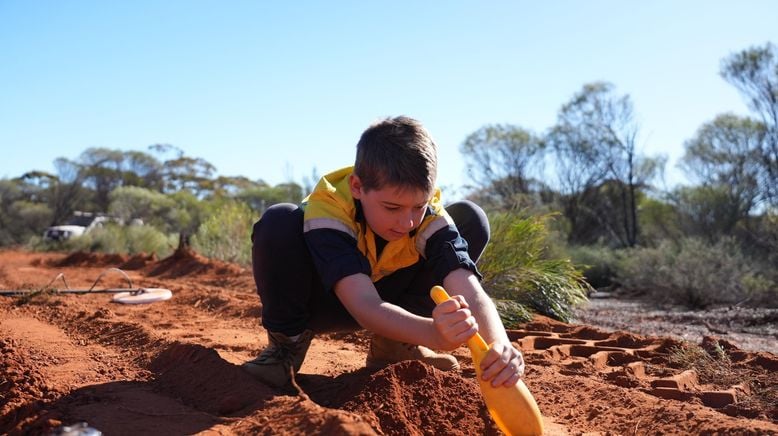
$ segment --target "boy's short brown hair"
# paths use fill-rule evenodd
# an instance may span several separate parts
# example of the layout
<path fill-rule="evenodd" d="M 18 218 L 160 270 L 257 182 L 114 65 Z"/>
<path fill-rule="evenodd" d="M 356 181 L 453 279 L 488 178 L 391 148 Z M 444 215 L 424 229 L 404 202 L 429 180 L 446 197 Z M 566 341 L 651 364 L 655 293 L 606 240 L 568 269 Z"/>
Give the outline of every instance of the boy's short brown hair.
<path fill-rule="evenodd" d="M 415 119 L 405 116 L 382 119 L 373 124 L 364 131 L 357 145 L 355 172 L 366 191 L 378 189 L 388 185 L 404 188 L 419 189 L 430 194 L 435 186 L 437 171 L 437 154 L 436 145 L 428 131 Z"/>

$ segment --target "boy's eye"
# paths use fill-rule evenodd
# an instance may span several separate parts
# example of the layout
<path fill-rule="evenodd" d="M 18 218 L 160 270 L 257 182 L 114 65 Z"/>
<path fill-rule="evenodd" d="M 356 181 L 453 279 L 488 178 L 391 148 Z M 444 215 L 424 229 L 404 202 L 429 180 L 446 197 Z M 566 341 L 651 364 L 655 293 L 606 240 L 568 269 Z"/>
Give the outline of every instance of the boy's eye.
<path fill-rule="evenodd" d="M 401 207 L 397 206 L 393 206 L 385 205 L 384 208 L 389 211 L 397 211 L 401 209 Z M 413 206 L 413 210 L 417 212 L 419 212 L 425 209 L 427 205 L 422 205 L 424 206 Z"/>

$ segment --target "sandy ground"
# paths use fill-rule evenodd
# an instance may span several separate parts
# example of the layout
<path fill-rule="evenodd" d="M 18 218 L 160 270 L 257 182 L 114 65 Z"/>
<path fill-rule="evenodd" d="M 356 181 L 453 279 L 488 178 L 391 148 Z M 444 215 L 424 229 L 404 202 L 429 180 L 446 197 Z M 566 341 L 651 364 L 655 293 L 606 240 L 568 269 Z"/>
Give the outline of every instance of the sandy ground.
<path fill-rule="evenodd" d="M 85 422 L 107 434 L 390 434 L 394 435 L 499 434 L 483 404 L 466 347 L 455 352 L 463 367 L 462 373 L 445 373 L 417 362 L 402 362 L 371 373 L 363 367 L 369 336 L 363 332 L 316 336 L 297 380 L 302 392 L 290 393 L 271 389 L 243 373 L 238 364 L 255 356 L 267 343 L 259 317 L 261 306 L 248 270 L 185 253 L 163 260 L 139 257 L 49 254 L 0 251 L 0 289 L 39 289 L 61 272 L 72 289 L 88 289 L 106 268 L 122 268 L 136 287 L 159 287 L 173 290 L 173 299 L 146 305 L 112 304 L 110 294 L 66 295 L 41 294 L 32 298 L 4 297 L 0 298 L 0 434 L 47 434 L 61 426 Z M 509 334 L 524 352 L 529 366 L 524 380 L 540 406 L 548 434 L 778 434 L 778 357 L 765 351 L 744 350 L 728 340 L 705 335 L 702 345 L 720 344 L 733 362 L 733 378 L 705 382 L 696 372 L 673 367 L 667 356 L 681 342 L 668 336 L 643 336 L 619 330 L 561 323 L 540 317 Z M 96 288 L 128 286 L 122 274 L 110 269 Z"/>
<path fill-rule="evenodd" d="M 576 321 L 583 324 L 593 324 L 610 331 L 625 330 L 644 335 L 667 336 L 697 343 L 701 342 L 704 337 L 712 335 L 725 339 L 740 348 L 751 351 L 767 351 L 773 354 L 778 354 L 778 309 L 755 308 L 732 306 L 693 311 L 678 306 L 656 307 L 649 302 L 636 299 L 624 299 L 609 297 L 594 297 L 576 312 Z"/>

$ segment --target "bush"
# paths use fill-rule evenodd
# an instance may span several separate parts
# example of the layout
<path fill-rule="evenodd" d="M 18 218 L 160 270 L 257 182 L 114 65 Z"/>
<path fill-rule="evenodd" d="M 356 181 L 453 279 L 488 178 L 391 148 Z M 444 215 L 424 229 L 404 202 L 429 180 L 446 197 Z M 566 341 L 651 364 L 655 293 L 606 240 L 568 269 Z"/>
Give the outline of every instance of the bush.
<path fill-rule="evenodd" d="M 67 241 L 65 245 L 72 251 L 84 251 L 123 254 L 154 253 L 161 258 L 170 255 L 176 245 L 176 235 L 166 235 L 154 227 L 145 225 L 137 226 L 124 226 L 112 224 L 92 231 L 80 237 Z"/>
<path fill-rule="evenodd" d="M 49 241 L 37 236 L 30 239 L 28 243 L 29 248 L 36 251 L 74 251 L 97 252 L 113 254 L 122 254 L 155 253 L 160 257 L 165 257 L 171 254 L 177 243 L 175 235 L 166 235 L 152 226 L 123 226 L 115 224 L 109 224 L 104 227 L 95 229 L 81 236 L 63 242 Z"/>
<path fill-rule="evenodd" d="M 508 300 L 517 304 L 522 308 L 510 310 L 511 313 L 502 312 L 503 319 L 508 320 L 511 316 L 518 314 L 520 318 L 528 318 L 527 309 L 567 322 L 572 317 L 572 307 L 586 300 L 586 292 L 591 289 L 581 274 L 568 259 L 551 258 L 548 254 L 547 247 L 548 230 L 546 224 L 550 216 L 525 217 L 520 213 L 513 211 L 492 214 L 490 218 L 492 235 L 491 240 L 479 262 L 479 269 L 484 276 L 483 285 L 491 297 L 497 300 Z M 498 304 L 498 308 L 512 306 L 508 304 Z"/>
<path fill-rule="evenodd" d="M 597 289 L 607 287 L 613 285 L 616 277 L 616 266 L 618 257 L 616 253 L 613 249 L 603 246 L 572 246 L 566 250 L 576 268 L 583 270 L 583 275 L 585 279 L 592 287 Z"/>
<path fill-rule="evenodd" d="M 648 295 L 658 303 L 676 303 L 685 305 L 691 308 L 704 308 L 711 305 L 744 303 L 776 305 L 775 298 L 778 294 L 777 283 L 763 271 L 760 263 L 743 255 L 740 248 L 733 239 L 725 238 L 714 244 L 710 244 L 696 238 L 685 238 L 676 243 L 665 241 L 656 248 L 642 248 L 626 250 L 620 256 L 617 271 L 618 280 L 626 290 Z"/>
<path fill-rule="evenodd" d="M 192 241 L 193 248 L 199 253 L 210 258 L 246 265 L 251 265 L 251 245 L 250 236 L 253 224 L 257 219 L 254 212 L 244 203 L 231 201 L 227 202 L 201 224 Z"/>

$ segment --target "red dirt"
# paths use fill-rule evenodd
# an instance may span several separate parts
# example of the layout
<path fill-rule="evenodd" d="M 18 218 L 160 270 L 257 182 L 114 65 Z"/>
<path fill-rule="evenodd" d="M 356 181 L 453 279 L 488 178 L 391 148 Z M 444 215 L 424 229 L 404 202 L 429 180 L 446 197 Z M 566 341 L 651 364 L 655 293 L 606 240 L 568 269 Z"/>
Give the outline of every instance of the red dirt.
<path fill-rule="evenodd" d="M 109 294 L 75 295 L 42 293 L 31 298 L 4 297 L 0 304 L 0 434 L 43 434 L 58 426 L 85 422 L 107 434 L 386 434 L 397 435 L 448 434 L 499 434 L 483 404 L 466 347 L 455 351 L 464 369 L 458 374 L 445 373 L 417 362 L 404 362 L 373 372 L 362 367 L 369 337 L 365 332 L 320 335 L 315 338 L 297 381 L 302 392 L 293 395 L 267 387 L 243 373 L 238 364 L 255 356 L 267 343 L 258 316 L 261 308 L 249 270 L 185 253 L 161 260 L 146 256 L 69 255 L 0 251 L 0 289 L 40 289 L 62 272 L 72 288 L 88 288 L 104 270 L 124 265 L 135 286 L 169 288 L 175 295 L 170 301 L 134 306 L 111 303 Z M 778 382 L 773 375 L 778 367 L 778 357 L 768 352 L 748 352 L 715 337 L 704 338 L 703 347 L 717 345 L 729 355 L 736 381 L 704 380 L 693 371 L 671 365 L 668 353 L 682 342 L 675 339 L 605 331 L 592 326 L 570 325 L 540 317 L 509 334 L 524 351 L 529 368 L 524 380 L 540 405 L 548 434 L 778 434 Z M 100 286 L 123 287 L 127 282 L 120 274 L 105 274 Z"/>

